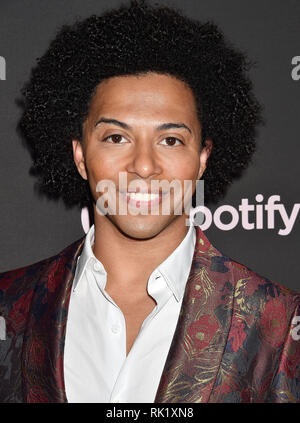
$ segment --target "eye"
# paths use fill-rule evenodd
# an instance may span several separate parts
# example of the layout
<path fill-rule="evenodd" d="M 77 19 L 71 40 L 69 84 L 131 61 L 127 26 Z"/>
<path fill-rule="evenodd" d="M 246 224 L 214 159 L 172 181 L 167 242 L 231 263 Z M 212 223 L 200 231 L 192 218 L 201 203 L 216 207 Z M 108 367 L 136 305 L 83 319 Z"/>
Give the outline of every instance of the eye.
<path fill-rule="evenodd" d="M 112 143 L 119 144 L 124 143 L 120 141 L 122 140 L 122 139 L 126 141 L 126 139 L 122 136 L 119 134 L 115 134 L 111 135 L 103 139 L 103 141 L 108 141 L 109 139 Z"/>
<path fill-rule="evenodd" d="M 175 146 L 176 141 L 177 141 L 181 144 L 183 144 L 183 142 L 179 139 L 175 137 L 168 137 L 163 140 L 164 141 L 165 141 L 168 143 L 163 145 L 166 145 L 170 147 Z"/>

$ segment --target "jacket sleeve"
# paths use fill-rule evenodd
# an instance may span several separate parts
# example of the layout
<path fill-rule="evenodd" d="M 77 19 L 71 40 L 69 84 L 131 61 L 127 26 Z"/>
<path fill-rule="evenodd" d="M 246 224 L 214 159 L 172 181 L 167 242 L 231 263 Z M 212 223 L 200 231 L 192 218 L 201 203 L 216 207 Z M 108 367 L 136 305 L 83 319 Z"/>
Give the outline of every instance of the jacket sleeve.
<path fill-rule="evenodd" d="M 294 305 L 285 339 L 279 359 L 277 369 L 274 375 L 270 388 L 268 397 L 266 402 L 279 403 L 300 403 L 300 300 L 298 296 L 296 306 Z"/>

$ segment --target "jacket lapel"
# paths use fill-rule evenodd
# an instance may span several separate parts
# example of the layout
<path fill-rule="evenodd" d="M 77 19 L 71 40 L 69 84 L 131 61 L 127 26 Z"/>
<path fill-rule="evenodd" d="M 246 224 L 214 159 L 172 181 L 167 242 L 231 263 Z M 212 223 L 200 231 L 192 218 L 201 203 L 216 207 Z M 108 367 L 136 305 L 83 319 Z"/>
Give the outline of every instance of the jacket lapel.
<path fill-rule="evenodd" d="M 67 247 L 59 256 L 48 259 L 41 277 L 37 283 L 33 296 L 30 310 L 30 314 L 24 336 L 22 358 L 23 398 L 25 402 L 67 402 L 65 391 L 63 371 L 63 355 L 67 315 L 72 283 L 76 269 L 77 259 L 83 246 L 84 238 Z"/>
<path fill-rule="evenodd" d="M 226 342 L 231 320 L 233 298 L 232 287 L 230 283 L 230 271 L 226 264 L 229 259 L 225 257 L 212 246 L 198 226 L 196 226 L 196 244 L 191 269 L 188 280 L 177 325 L 154 402 L 165 403 L 163 402 L 180 403 L 209 402 L 210 395 L 216 382 L 217 377 Z"/>

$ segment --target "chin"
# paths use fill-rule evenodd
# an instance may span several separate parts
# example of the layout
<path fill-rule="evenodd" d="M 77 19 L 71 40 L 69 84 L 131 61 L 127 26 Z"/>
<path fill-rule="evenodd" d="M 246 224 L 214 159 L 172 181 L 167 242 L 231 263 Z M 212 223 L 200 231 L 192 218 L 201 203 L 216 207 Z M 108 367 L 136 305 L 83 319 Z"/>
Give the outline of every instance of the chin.
<path fill-rule="evenodd" d="M 134 216 L 130 217 L 126 216 L 123 216 L 116 219 L 110 219 L 114 225 L 123 234 L 128 237 L 136 239 L 146 239 L 153 238 L 169 225 L 172 220 L 170 220 L 170 216 L 164 216 L 169 219 L 162 219 L 162 216 L 151 216 L 151 218 L 148 216 Z"/>

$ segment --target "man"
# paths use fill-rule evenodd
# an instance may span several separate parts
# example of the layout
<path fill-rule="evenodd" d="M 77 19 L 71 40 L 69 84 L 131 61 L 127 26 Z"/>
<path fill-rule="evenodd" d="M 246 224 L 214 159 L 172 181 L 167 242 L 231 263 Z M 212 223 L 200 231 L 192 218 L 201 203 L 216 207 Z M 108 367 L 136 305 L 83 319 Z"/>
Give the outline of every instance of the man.
<path fill-rule="evenodd" d="M 67 205 L 92 206 L 94 223 L 86 237 L 76 242 L 57 255 L 30 266 L 1 274 L 0 284 L 2 324 L 7 327 L 1 341 L 1 402 L 300 402 L 300 347 L 295 328 L 300 311 L 300 295 L 270 281 L 225 256 L 211 245 L 198 226 L 186 225 L 188 214 L 183 206 L 195 191 L 197 180 L 204 178 L 206 201 L 217 201 L 224 193 L 227 186 L 246 168 L 255 149 L 255 129 L 260 121 L 260 108 L 252 92 L 251 84 L 246 74 L 247 59 L 227 44 L 215 25 L 195 22 L 168 8 L 153 8 L 142 2 L 133 2 L 128 6 L 63 28 L 40 60 L 23 92 L 25 110 L 20 124 L 33 156 L 33 173 L 38 175 L 42 191 L 53 197 L 62 197 Z M 179 183 L 173 191 L 165 189 L 175 180 Z M 153 182 L 167 182 L 155 192 Z M 185 181 L 191 181 L 191 192 L 184 191 Z M 164 204 L 171 206 L 168 214 L 163 213 Z"/>

